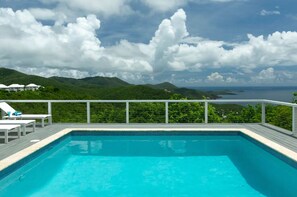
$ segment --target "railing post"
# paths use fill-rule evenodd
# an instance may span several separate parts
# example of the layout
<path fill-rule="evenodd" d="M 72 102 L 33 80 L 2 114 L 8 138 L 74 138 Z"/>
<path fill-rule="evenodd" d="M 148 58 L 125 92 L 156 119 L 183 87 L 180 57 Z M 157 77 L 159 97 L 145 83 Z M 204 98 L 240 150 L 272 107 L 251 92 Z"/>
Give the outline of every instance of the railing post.
<path fill-rule="evenodd" d="M 87 123 L 90 124 L 91 123 L 90 116 L 90 102 L 85 103 L 88 105 L 86 105 L 87 115 Z"/>
<path fill-rule="evenodd" d="M 266 123 L 266 106 L 264 102 L 262 102 L 262 105 L 261 112 L 262 110 L 261 115 L 261 123 L 264 124 Z"/>
<path fill-rule="evenodd" d="M 168 101 L 166 101 L 165 104 L 165 122 L 167 125 L 169 121 L 168 112 Z"/>
<path fill-rule="evenodd" d="M 293 106 L 292 109 L 292 131 L 294 136 L 297 136 L 297 107 L 295 106 Z"/>
<path fill-rule="evenodd" d="M 49 100 L 48 105 L 48 114 L 52 115 L 51 116 L 48 120 L 50 125 L 51 124 L 52 124 L 53 119 L 52 114 L 52 104 Z"/>
<path fill-rule="evenodd" d="M 48 103 L 48 114 L 50 114 L 51 116 L 52 112 L 52 106 L 50 100 Z"/>
<path fill-rule="evenodd" d="M 126 124 L 129 124 L 129 103 L 127 100 L 126 105 Z"/>
<path fill-rule="evenodd" d="M 209 102 L 205 101 L 205 123 L 208 123 L 208 103 Z"/>

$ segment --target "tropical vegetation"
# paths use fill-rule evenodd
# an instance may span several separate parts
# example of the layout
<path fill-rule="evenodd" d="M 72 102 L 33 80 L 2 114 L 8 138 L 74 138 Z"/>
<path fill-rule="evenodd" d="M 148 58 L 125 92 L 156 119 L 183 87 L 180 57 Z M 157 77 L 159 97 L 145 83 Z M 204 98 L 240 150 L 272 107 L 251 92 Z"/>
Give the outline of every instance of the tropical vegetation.
<path fill-rule="evenodd" d="M 36 91 L 26 91 L 14 92 L 0 91 L 0 100 L 34 100 L 38 99 L 45 100 L 106 100 L 163 99 L 180 100 L 195 99 L 218 98 L 216 92 L 206 92 L 184 88 L 179 88 L 169 83 L 164 83 L 156 85 L 132 85 L 116 78 L 111 78 L 97 77 L 81 79 L 60 78 L 58 77 L 46 78 L 35 76 L 26 75 L 12 70 L 0 68 L 0 83 L 28 83 L 36 83 L 44 86 Z M 257 123 L 261 122 L 261 105 L 241 105 L 219 104 L 208 104 L 208 122 L 213 123 Z M 169 123 L 204 123 L 204 103 L 182 102 L 170 102 L 168 107 Z M 165 104 L 161 102 L 159 103 L 136 103 L 131 102 L 129 110 L 129 123 L 165 123 Z M 91 103 L 91 123 L 126 123 L 126 103 Z M 81 123 L 86 122 L 86 103 L 52 103 L 53 122 Z M 292 108 L 284 106 L 266 105 L 266 122 L 276 126 L 290 130 L 292 129 Z M 22 111 L 24 113 L 47 113 L 47 103 L 11 103 L 15 109 Z M 293 102 L 297 102 L 297 93 L 295 93 Z"/>

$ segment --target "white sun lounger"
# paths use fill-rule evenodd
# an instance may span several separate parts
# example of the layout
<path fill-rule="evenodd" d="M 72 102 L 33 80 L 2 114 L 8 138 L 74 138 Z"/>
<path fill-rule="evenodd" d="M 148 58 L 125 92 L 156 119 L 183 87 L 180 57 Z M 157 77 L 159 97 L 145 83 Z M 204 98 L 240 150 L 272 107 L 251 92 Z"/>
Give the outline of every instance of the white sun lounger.
<path fill-rule="evenodd" d="M 11 132 L 15 132 L 15 129 L 18 133 L 18 138 L 20 138 L 21 134 L 20 125 L 0 125 L 0 132 L 4 132 L 4 137 L 5 141 L 3 142 L 8 143 L 8 133 Z M 2 135 L 1 137 L 3 138 Z"/>
<path fill-rule="evenodd" d="M 25 120 L 23 119 L 29 120 L 36 119 L 40 119 L 42 124 L 42 127 L 44 127 L 45 123 L 45 119 L 48 119 L 48 124 L 52 124 L 52 118 L 51 114 L 23 114 L 18 116 L 12 115 L 8 116 L 9 113 L 12 114 L 17 111 L 14 109 L 9 105 L 5 102 L 0 102 L 0 109 L 6 113 L 7 115 L 2 117 L 3 119 L 7 119 L 18 120 L 16 119 Z"/>
<path fill-rule="evenodd" d="M 33 129 L 33 132 L 35 132 L 35 128 L 36 122 L 35 120 L 0 120 L 0 125 L 21 125 L 22 129 L 23 135 L 26 135 L 26 127 L 32 125 Z"/>

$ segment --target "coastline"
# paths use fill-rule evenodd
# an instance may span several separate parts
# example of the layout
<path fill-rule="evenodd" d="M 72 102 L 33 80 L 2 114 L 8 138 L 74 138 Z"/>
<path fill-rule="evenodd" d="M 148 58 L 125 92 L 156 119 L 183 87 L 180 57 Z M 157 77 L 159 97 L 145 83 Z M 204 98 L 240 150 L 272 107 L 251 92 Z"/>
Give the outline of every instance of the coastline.
<path fill-rule="evenodd" d="M 219 99 L 266 99 L 282 101 L 287 102 L 291 102 L 295 99 L 294 98 L 293 92 L 297 92 L 297 86 L 282 86 L 284 87 L 276 86 L 245 86 L 239 87 L 241 86 L 237 86 L 235 87 L 190 87 L 198 90 L 211 92 L 217 95 L 218 95 Z"/>

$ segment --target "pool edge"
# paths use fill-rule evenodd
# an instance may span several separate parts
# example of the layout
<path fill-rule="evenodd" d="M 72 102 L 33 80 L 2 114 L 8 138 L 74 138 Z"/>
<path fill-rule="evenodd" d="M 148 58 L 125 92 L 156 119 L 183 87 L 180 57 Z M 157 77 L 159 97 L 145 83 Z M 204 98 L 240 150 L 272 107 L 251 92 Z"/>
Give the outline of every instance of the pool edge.
<path fill-rule="evenodd" d="M 88 132 L 91 131 L 95 132 L 108 131 L 112 132 L 115 131 L 122 131 L 126 132 L 131 131 L 131 132 L 136 131 L 142 132 L 153 131 L 164 131 L 168 132 L 173 131 L 183 131 L 202 132 L 207 131 L 212 132 L 210 131 L 219 132 L 239 132 L 248 136 L 262 144 L 281 154 L 297 163 L 297 153 L 287 148 L 252 131 L 248 129 L 242 128 L 148 128 L 150 129 L 144 128 L 72 128 L 68 128 L 60 131 L 24 149 L 5 158 L 0 161 L 0 171 L 4 170 L 9 167 L 30 155 L 52 143 L 57 140 L 74 131 L 84 131 Z"/>

